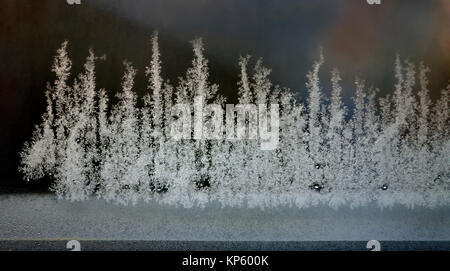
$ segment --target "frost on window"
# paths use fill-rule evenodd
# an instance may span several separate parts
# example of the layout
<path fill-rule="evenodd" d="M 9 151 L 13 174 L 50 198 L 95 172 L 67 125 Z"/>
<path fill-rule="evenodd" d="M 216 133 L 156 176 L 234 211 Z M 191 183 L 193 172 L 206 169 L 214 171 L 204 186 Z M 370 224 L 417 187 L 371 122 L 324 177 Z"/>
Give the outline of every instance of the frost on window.
<path fill-rule="evenodd" d="M 393 70 L 396 81 L 393 94 L 380 98 L 377 90 L 358 77 L 354 82 L 353 105 L 346 107 L 341 97 L 343 90 L 339 71 L 334 68 L 326 79 L 319 78 L 325 60 L 322 51 L 305 79 L 308 96 L 299 100 L 293 91 L 273 84 L 270 80 L 270 71 L 260 58 L 253 62 L 249 55 L 238 59 L 239 77 L 236 87 L 239 105 L 228 105 L 217 84 L 210 82 L 208 65 L 202 39 L 192 41 L 193 59 L 184 76 L 174 86 L 162 77 L 162 64 L 157 32 L 151 38 L 152 56 L 144 70 L 148 83 L 141 107 L 137 106 L 139 98 L 133 90 L 135 77 L 138 72 L 131 63 L 125 62 L 121 88 L 117 95 L 118 103 L 110 106 L 107 91 L 96 86 L 95 66 L 100 58 L 90 49 L 82 73 L 71 77 L 71 61 L 67 53 L 68 42 L 64 42 L 57 51 L 52 68 L 57 78 L 45 91 L 47 106 L 29 141 L 24 144 L 19 168 L 26 180 L 39 179 L 48 176 L 53 180 L 52 188 L 58 197 L 73 200 L 84 200 L 94 196 L 116 203 L 127 204 L 152 200 L 185 207 L 202 206 L 216 200 L 225 206 L 248 206 L 269 207 L 283 204 L 304 207 L 319 204 L 327 204 L 335 208 L 343 205 L 358 206 L 374 200 L 382 207 L 398 204 L 430 207 L 450 204 L 450 86 L 441 91 L 440 98 L 433 102 L 429 95 L 428 68 L 422 63 L 416 65 L 397 56 Z M 273 151 L 260 148 L 264 137 L 260 133 L 269 131 L 269 126 L 278 131 L 277 146 Z M 270 124 L 267 115 L 255 114 L 251 109 L 265 108 L 271 115 L 279 111 L 279 125 Z M 250 124 L 261 118 L 265 119 L 263 127 L 245 130 L 237 124 Z M 174 138 L 172 128 L 190 124 L 193 130 L 184 130 L 183 136 Z M 214 130 L 214 136 L 196 128 L 200 120 L 200 127 Z M 321 80 L 330 80 L 331 90 L 324 90 Z M 180 109 L 185 112 L 183 119 L 173 113 Z M 249 111 L 238 118 L 239 111 L 242 107 Z M 211 125 L 212 120 L 219 120 L 223 126 Z M 198 108 L 210 108 L 200 112 Z M 251 132 L 251 137 L 242 137 Z"/>

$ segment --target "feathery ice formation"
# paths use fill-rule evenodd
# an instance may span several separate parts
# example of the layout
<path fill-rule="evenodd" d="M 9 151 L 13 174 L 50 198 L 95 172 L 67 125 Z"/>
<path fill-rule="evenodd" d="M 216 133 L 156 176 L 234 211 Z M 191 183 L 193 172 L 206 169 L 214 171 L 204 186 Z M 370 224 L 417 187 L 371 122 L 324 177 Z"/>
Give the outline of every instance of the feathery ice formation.
<path fill-rule="evenodd" d="M 375 200 L 382 207 L 399 204 L 431 207 L 450 204 L 450 86 L 444 89 L 436 102 L 430 101 L 427 74 L 430 70 L 422 64 L 418 67 L 397 57 L 395 64 L 396 85 L 393 95 L 378 99 L 375 89 L 367 88 L 362 80 L 355 80 L 354 109 L 351 117 L 341 99 L 340 75 L 336 69 L 331 72 L 331 98 L 326 103 L 319 80 L 319 71 L 324 61 L 322 54 L 307 77 L 308 98 L 305 103 L 298 102 L 290 90 L 273 85 L 269 79 L 270 70 L 258 59 L 251 74 L 247 70 L 250 57 L 240 57 L 240 79 L 238 83 L 239 104 L 279 104 L 279 143 L 277 149 L 269 151 L 259 149 L 261 139 L 229 140 L 225 137 L 216 140 L 174 139 L 170 137 L 170 123 L 175 120 L 170 111 L 174 104 L 192 104 L 195 96 L 205 97 L 205 103 L 225 105 L 225 99 L 218 93 L 218 85 L 209 83 L 207 62 L 203 53 L 203 45 L 200 39 L 192 42 L 194 55 L 192 65 L 175 88 L 161 77 L 161 65 L 157 32 L 152 37 L 152 58 L 146 70 L 149 92 L 143 97 L 144 105 L 141 109 L 136 106 L 138 96 L 132 91 L 136 69 L 126 62 L 121 92 L 117 94 L 118 103 L 109 108 L 106 90 L 97 88 L 95 80 L 95 63 L 98 59 L 91 50 L 82 71 L 70 84 L 71 61 L 66 50 L 68 43 L 64 41 L 55 58 L 53 68 L 57 80 L 46 89 L 47 108 L 31 139 L 22 149 L 20 170 L 26 179 L 39 179 L 47 176 L 53 180 L 52 190 L 60 197 L 72 200 L 83 200 L 93 196 L 123 204 L 152 200 L 189 207 L 215 201 L 231 206 L 243 205 L 265 207 L 283 204 L 305 207 L 321 203 L 336 207 L 342 205 L 359 206 Z"/>

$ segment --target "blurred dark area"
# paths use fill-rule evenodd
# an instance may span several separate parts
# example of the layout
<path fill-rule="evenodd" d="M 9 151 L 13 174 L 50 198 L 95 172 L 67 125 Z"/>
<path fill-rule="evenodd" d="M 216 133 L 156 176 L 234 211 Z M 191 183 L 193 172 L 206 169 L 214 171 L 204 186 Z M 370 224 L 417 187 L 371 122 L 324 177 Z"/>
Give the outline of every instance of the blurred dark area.
<path fill-rule="evenodd" d="M 150 62 L 150 35 L 155 30 L 160 31 L 160 46 L 163 64 L 163 76 L 174 84 L 183 76 L 192 58 L 190 40 L 203 36 L 211 74 L 210 82 L 220 84 L 220 90 L 228 99 L 229 103 L 235 103 L 239 55 L 253 54 L 253 60 L 262 56 L 266 65 L 271 68 L 273 82 L 299 93 L 303 100 L 306 96 L 305 76 L 319 53 L 319 48 L 323 47 L 326 63 L 321 82 L 325 93 L 329 93 L 329 76 L 332 68 L 336 67 L 341 70 L 344 88 L 344 101 L 351 107 L 350 98 L 354 90 L 353 83 L 355 76 L 361 76 L 367 83 L 381 89 L 380 96 L 392 92 L 394 80 L 393 63 L 397 53 L 417 64 L 422 60 L 433 70 L 430 76 L 431 97 L 436 99 L 441 89 L 446 87 L 450 74 L 450 2 L 445 0 L 426 1 L 420 0 L 383 1 L 379 6 L 370 6 L 363 0 L 348 0 L 344 1 L 326 0 L 311 1 L 305 0 L 232 0 L 228 1 L 208 0 L 176 1 L 112 0 L 81 0 L 81 5 L 68 5 L 65 0 L 2 0 L 0 11 L 0 139 L 1 144 L 0 165 L 0 192 L 47 191 L 51 181 L 47 179 L 25 182 L 18 171 L 19 154 L 24 142 L 30 138 L 35 125 L 39 123 L 45 107 L 45 82 L 54 80 L 51 67 L 56 50 L 64 40 L 69 40 L 69 53 L 73 63 L 72 78 L 81 71 L 89 48 L 93 48 L 98 55 L 106 55 L 106 60 L 97 62 L 97 87 L 106 89 L 113 103 L 115 93 L 119 90 L 123 69 L 122 60 L 130 60 L 138 70 L 135 90 L 141 98 L 146 92 L 145 66 Z"/>

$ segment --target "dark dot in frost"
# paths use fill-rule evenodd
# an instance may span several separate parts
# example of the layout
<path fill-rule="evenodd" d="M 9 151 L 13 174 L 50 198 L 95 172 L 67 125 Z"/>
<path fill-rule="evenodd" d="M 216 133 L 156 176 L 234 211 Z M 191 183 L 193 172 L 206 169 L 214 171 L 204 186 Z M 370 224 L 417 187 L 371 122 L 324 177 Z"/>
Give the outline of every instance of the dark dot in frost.
<path fill-rule="evenodd" d="M 440 182 L 441 180 L 441 175 L 438 175 L 434 181 L 436 184 L 436 182 Z"/>
<path fill-rule="evenodd" d="M 314 183 L 312 186 L 313 189 L 319 192 L 320 192 L 320 191 L 323 187 L 319 184 L 318 183 Z"/>

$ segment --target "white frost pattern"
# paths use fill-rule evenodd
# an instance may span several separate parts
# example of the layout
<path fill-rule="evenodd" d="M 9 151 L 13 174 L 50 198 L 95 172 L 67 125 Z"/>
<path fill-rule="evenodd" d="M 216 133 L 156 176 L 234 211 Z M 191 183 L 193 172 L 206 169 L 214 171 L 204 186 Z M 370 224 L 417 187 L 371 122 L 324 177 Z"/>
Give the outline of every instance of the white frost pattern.
<path fill-rule="evenodd" d="M 113 202 L 125 204 L 156 199 L 162 202 L 190 207 L 216 200 L 227 206 L 269 207 L 283 204 L 305 207 L 321 203 L 336 208 L 342 205 L 359 206 L 375 200 L 381 208 L 400 203 L 411 207 L 416 205 L 430 207 L 450 204 L 450 86 L 443 90 L 439 99 L 434 104 L 429 97 L 427 74 L 430 70 L 421 63 L 418 67 L 397 57 L 395 64 L 396 86 L 392 96 L 376 99 L 377 89 L 368 88 L 363 80 L 355 79 L 354 111 L 350 114 L 341 99 L 340 75 L 336 69 L 331 72 L 331 99 L 326 99 L 318 75 L 324 61 L 322 53 L 307 77 L 308 98 L 305 104 L 298 101 L 290 90 L 272 84 L 269 79 L 270 69 L 264 67 L 261 58 L 256 62 L 252 74 L 247 71 L 251 56 L 239 58 L 240 78 L 238 85 L 239 102 L 243 104 L 280 104 L 280 136 L 278 148 L 273 151 L 260 150 L 258 139 L 236 140 L 221 139 L 213 140 L 175 140 L 170 137 L 171 109 L 175 103 L 193 104 L 195 95 L 206 97 L 205 103 L 213 103 L 225 106 L 225 99 L 218 93 L 218 85 L 210 83 L 208 65 L 201 38 L 192 42 L 194 55 L 192 65 L 175 88 L 162 78 L 158 33 L 152 35 L 152 58 L 146 70 L 149 93 L 143 97 L 144 108 L 137 108 L 137 96 L 132 89 L 137 71 L 131 64 L 126 62 L 121 91 L 117 96 L 119 102 L 108 110 L 108 98 L 105 90 L 97 88 L 95 81 L 95 63 L 98 57 L 90 50 L 83 72 L 69 85 L 71 62 L 67 54 L 68 43 L 64 42 L 57 52 L 52 69 L 56 75 L 56 81 L 46 89 L 47 106 L 40 125 L 36 127 L 31 140 L 24 145 L 19 169 L 27 180 L 49 177 L 53 180 L 52 188 L 59 197 L 74 200 L 83 200 L 93 195 Z"/>

